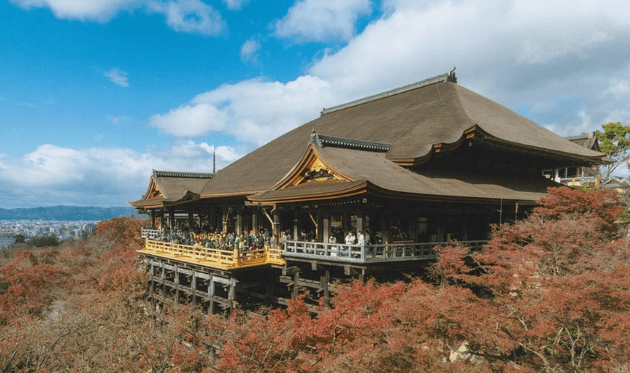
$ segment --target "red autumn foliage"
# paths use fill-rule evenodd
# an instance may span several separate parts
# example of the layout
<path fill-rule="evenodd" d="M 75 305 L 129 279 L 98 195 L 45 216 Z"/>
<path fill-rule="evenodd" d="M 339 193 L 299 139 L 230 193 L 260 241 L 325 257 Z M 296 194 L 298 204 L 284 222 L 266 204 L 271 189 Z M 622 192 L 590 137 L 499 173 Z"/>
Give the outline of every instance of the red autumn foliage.
<path fill-rule="evenodd" d="M 552 189 L 529 218 L 516 224 L 497 227 L 490 242 L 480 251 L 472 253 L 461 247 L 445 248 L 434 269 L 446 282 L 484 290 L 488 295 L 488 302 L 498 307 L 479 328 L 493 328 L 502 340 L 496 346 L 518 357 L 517 364 L 541 371 L 607 371 L 628 367 L 630 352 L 630 279 L 628 275 L 630 251 L 626 238 L 613 240 L 616 232 L 616 220 L 622 211 L 615 193 L 600 191 L 585 192 L 566 188 Z"/>
<path fill-rule="evenodd" d="M 619 205 L 613 193 L 553 189 L 529 218 L 514 225 L 495 226 L 491 240 L 478 252 L 459 245 L 443 249 L 432 270 L 440 284 L 430 284 L 418 279 L 386 284 L 352 282 L 333 296 L 330 307 L 320 306 L 319 314 L 314 318 L 301 298 L 290 302 L 288 309 L 262 310 L 257 314 L 236 313 L 227 318 L 220 315 L 206 316 L 190 306 L 171 305 L 159 313 L 141 301 L 145 278 L 137 270 L 138 231 L 143 223 L 128 218 L 104 223 L 93 237 L 75 247 L 64 247 L 48 252 L 20 252 L 1 267 L 1 274 L 28 284 L 24 303 L 16 303 L 6 314 L 28 315 L 29 319 L 9 317 L 0 328 L 0 367 L 7 371 L 258 372 L 417 372 L 421 371 L 470 372 L 546 372 L 626 371 L 630 370 L 630 252 L 627 240 L 616 236 Z M 46 278 L 45 292 L 35 294 Z M 22 272 L 30 274 L 22 280 Z"/>

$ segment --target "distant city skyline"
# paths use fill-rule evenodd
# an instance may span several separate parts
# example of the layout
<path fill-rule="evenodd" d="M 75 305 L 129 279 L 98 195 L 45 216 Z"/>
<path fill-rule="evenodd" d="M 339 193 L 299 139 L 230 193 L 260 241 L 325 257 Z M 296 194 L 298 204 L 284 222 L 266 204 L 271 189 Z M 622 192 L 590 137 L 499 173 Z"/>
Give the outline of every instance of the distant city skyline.
<path fill-rule="evenodd" d="M 152 170 L 211 172 L 215 150 L 218 170 L 279 135 L 317 117 L 322 109 L 457 69 L 458 83 L 527 117 L 563 136 L 589 132 L 610 121 L 630 124 L 630 3 L 619 0 L 558 2 L 535 0 L 511 0 L 492 3 L 480 0 L 423 2 L 407 0 L 286 0 L 267 2 L 252 0 L 84 0 L 11 0 L 0 3 L 0 114 L 0 209 L 63 205 L 111 207 L 124 205 L 143 196 Z"/>
<path fill-rule="evenodd" d="M 92 233 L 99 221 L 54 221 L 32 220 L 0 220 L 0 235 L 6 238 L 9 235 L 20 235 L 27 239 L 51 235 L 55 235 L 61 240 L 72 238 L 82 237 L 83 235 Z M 7 239 L 0 243 L 0 248 L 10 246 Z"/>

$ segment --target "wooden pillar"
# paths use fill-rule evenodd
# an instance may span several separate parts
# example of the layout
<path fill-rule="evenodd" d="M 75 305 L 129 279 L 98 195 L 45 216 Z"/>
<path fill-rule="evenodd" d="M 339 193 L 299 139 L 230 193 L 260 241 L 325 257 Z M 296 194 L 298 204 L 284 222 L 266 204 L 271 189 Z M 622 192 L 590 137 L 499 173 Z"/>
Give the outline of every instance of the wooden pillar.
<path fill-rule="evenodd" d="M 216 211 L 215 207 L 212 207 L 210 210 L 210 219 L 209 223 L 210 227 L 213 232 L 217 230 Z"/>
<path fill-rule="evenodd" d="M 236 279 L 232 278 L 230 280 L 230 286 L 228 296 L 228 304 L 231 311 L 235 308 L 236 290 Z"/>
<path fill-rule="evenodd" d="M 254 206 L 252 212 L 252 230 L 256 235 L 259 231 L 259 211 L 258 207 Z"/>
<path fill-rule="evenodd" d="M 361 207 L 360 206 L 356 208 L 356 227 L 357 233 L 364 230 L 364 220 L 363 211 Z"/>
<path fill-rule="evenodd" d="M 188 228 L 189 232 L 191 232 L 193 231 L 194 223 L 194 215 L 193 213 L 189 211 L 188 214 Z"/>
<path fill-rule="evenodd" d="M 174 276 L 175 290 L 175 303 L 177 304 L 179 301 L 179 278 L 178 265 L 176 264 L 174 264 L 174 270 L 175 278 Z"/>
<path fill-rule="evenodd" d="M 164 212 L 162 209 L 159 213 L 160 221 L 160 229 L 164 229 L 166 226 L 164 219 Z"/>
<path fill-rule="evenodd" d="M 150 294 L 151 302 L 155 301 L 154 300 L 155 285 L 154 272 L 154 264 L 152 260 L 151 259 L 150 266 L 150 275 L 151 273 L 150 280 Z"/>
<path fill-rule="evenodd" d="M 391 207 L 387 207 L 384 212 L 383 217 L 381 220 L 381 228 L 383 236 L 383 239 L 384 243 L 391 243 L 392 240 L 390 227 L 391 217 Z"/>
<path fill-rule="evenodd" d="M 323 237 L 322 236 L 323 240 L 324 243 L 328 243 L 331 232 L 331 223 L 330 210 L 326 209 L 323 213 L 322 225 Z"/>
<path fill-rule="evenodd" d="M 251 220 L 250 213 L 251 209 L 245 208 L 243 208 L 243 215 L 242 219 L 243 223 L 243 231 L 246 235 L 247 234 L 252 230 L 251 225 L 252 221 Z"/>
<path fill-rule="evenodd" d="M 436 224 L 437 224 L 436 229 L 436 233 L 437 239 L 436 237 L 436 242 L 444 242 L 445 238 L 444 236 L 445 226 L 445 220 L 443 216 L 438 216 L 436 220 Z"/>
<path fill-rule="evenodd" d="M 237 206 L 236 209 L 236 225 L 235 229 L 237 238 L 243 231 L 243 227 L 242 210 L 242 206 Z"/>
<path fill-rule="evenodd" d="M 149 214 L 151 219 L 151 225 L 154 229 L 155 228 L 156 220 L 156 212 L 154 210 L 150 210 Z"/>
<path fill-rule="evenodd" d="M 324 302 L 323 303 L 325 307 L 329 308 L 330 306 L 330 294 L 329 287 L 330 277 L 329 272 L 330 271 L 326 270 L 325 275 L 320 277 L 320 287 L 323 291 L 323 298 Z"/>
<path fill-rule="evenodd" d="M 222 233 L 225 234 L 227 233 L 228 225 L 229 211 L 227 206 L 223 206 L 222 209 Z"/>
<path fill-rule="evenodd" d="M 215 285 L 215 284 L 212 273 L 210 275 L 208 287 L 208 300 L 209 300 L 207 313 L 209 314 L 213 314 L 215 306 L 214 305 Z"/>
<path fill-rule="evenodd" d="M 293 240 L 297 241 L 298 239 L 299 241 L 299 211 L 297 207 L 294 207 L 294 211 L 293 228 Z"/>
<path fill-rule="evenodd" d="M 273 235 L 274 235 L 279 239 L 281 235 L 280 218 L 280 212 L 277 206 L 276 207 L 273 211 Z"/>
<path fill-rule="evenodd" d="M 166 295 L 166 275 L 165 271 L 166 271 L 164 264 L 164 262 L 161 262 L 162 269 L 161 273 L 162 285 L 162 299 L 164 302 Z"/>
<path fill-rule="evenodd" d="M 315 218 L 316 220 L 316 235 L 317 241 L 322 242 L 326 242 L 323 238 L 323 214 L 321 210 L 317 210 Z"/>
<path fill-rule="evenodd" d="M 407 214 L 409 227 L 410 238 L 414 240 L 414 242 L 417 242 L 418 234 L 418 217 L 417 212 L 419 209 L 412 208 Z"/>
<path fill-rule="evenodd" d="M 270 274 L 267 277 L 267 285 L 268 283 L 267 290 L 267 294 L 266 294 L 268 298 L 272 298 L 275 292 L 275 288 L 276 280 L 277 279 L 274 275 Z"/>
<path fill-rule="evenodd" d="M 348 211 L 346 210 L 343 211 L 342 220 L 342 229 L 344 232 L 344 237 L 345 235 L 345 231 L 350 231 L 352 230 L 351 221 L 351 217 Z"/>
<path fill-rule="evenodd" d="M 169 227 L 172 232 L 175 228 L 175 214 L 174 210 L 170 210 L 169 213 Z"/>
<path fill-rule="evenodd" d="M 192 305 L 195 306 L 196 306 L 197 302 L 196 301 L 196 274 L 195 269 L 192 269 L 191 288 L 191 297 Z"/>
<path fill-rule="evenodd" d="M 291 299 L 296 299 L 299 294 L 299 288 L 298 283 L 300 278 L 299 273 L 299 271 L 296 271 L 294 275 L 293 286 L 291 295 Z"/>
<path fill-rule="evenodd" d="M 458 239 L 461 241 L 467 241 L 468 239 L 468 208 L 469 207 L 466 206 L 462 207 L 461 216 L 461 221 L 460 236 Z"/>

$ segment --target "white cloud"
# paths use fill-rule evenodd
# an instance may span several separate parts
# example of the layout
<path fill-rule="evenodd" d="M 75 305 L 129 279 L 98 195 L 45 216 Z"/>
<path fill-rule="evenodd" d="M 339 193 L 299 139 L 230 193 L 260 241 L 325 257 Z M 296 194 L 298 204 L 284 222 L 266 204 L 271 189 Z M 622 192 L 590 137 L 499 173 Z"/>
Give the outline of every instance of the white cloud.
<path fill-rule="evenodd" d="M 331 38 L 345 40 L 349 40 L 355 33 L 355 24 L 359 18 L 370 14 L 372 6 L 370 0 L 346 0 L 342 1 L 332 0 L 299 0 L 289 10 L 286 16 L 275 23 L 274 27 L 276 36 L 283 38 L 294 38 L 297 42 L 316 41 L 326 41 Z"/>
<path fill-rule="evenodd" d="M 154 147 L 141 153 L 128 149 L 108 148 L 71 149 L 48 144 L 39 146 L 35 151 L 17 159 L 0 154 L 0 189 L 4 191 L 0 197 L 0 206 L 5 208 L 20 207 L 15 205 L 19 200 L 31 206 L 64 205 L 80 205 L 125 206 L 127 201 L 138 199 L 145 192 L 151 170 L 184 170 L 192 172 L 211 172 L 214 146 L 205 142 L 179 141 L 167 147 Z M 225 146 L 216 147 L 217 165 L 219 169 L 239 158 L 241 154 L 233 148 Z"/>
<path fill-rule="evenodd" d="M 122 87 L 129 87 L 128 79 L 127 77 L 127 73 L 116 68 L 113 68 L 105 73 L 104 75 L 109 78 L 111 82 Z"/>
<path fill-rule="evenodd" d="M 223 0 L 223 1 L 226 5 L 228 9 L 236 10 L 241 9 L 244 4 L 248 2 L 248 0 Z"/>
<path fill-rule="evenodd" d="M 12 2 L 24 8 L 37 8 L 46 7 L 50 8 L 57 18 L 68 19 L 91 20 L 103 22 L 110 20 L 116 14 L 121 10 L 130 10 L 142 4 L 143 0 L 91 0 L 87 1 L 83 0 L 9 0 Z"/>
<path fill-rule="evenodd" d="M 233 136 L 239 141 L 251 144 L 261 145 L 304 122 L 316 118 L 323 107 L 332 105 L 338 98 L 331 92 L 328 83 L 318 78 L 310 76 L 304 76 L 285 84 L 278 82 L 268 82 L 260 80 L 250 80 L 231 85 L 225 85 L 197 96 L 191 102 L 165 114 L 154 115 L 149 121 L 149 126 L 157 128 L 163 133 L 168 135 L 194 137 L 204 136 L 214 132 L 219 132 Z"/>
<path fill-rule="evenodd" d="M 242 61 L 246 62 L 257 63 L 257 55 L 262 45 L 257 41 L 253 39 L 248 39 L 242 46 L 240 52 Z"/>
<path fill-rule="evenodd" d="M 176 31 L 194 33 L 199 33 L 205 35 L 218 35 L 225 29 L 226 25 L 220 14 L 211 7 L 200 0 L 176 0 L 170 1 L 158 0 L 26 0 L 9 0 L 22 8 L 49 8 L 58 19 L 75 19 L 85 21 L 91 21 L 106 22 L 110 20 L 121 11 L 131 11 L 135 9 L 142 8 L 150 12 L 164 13 L 168 25 Z"/>
<path fill-rule="evenodd" d="M 457 65 L 459 84 L 499 102 L 564 135 L 593 130 L 610 119 L 610 115 L 620 115 L 619 121 L 629 123 L 630 102 L 625 82 L 630 81 L 630 48 L 618 48 L 630 38 L 630 7 L 623 6 L 624 2 L 615 0 L 595 4 L 589 1 L 576 1 L 570 7 L 541 0 L 518 0 L 496 3 L 474 0 L 430 3 L 401 0 L 390 0 L 386 15 L 370 24 L 338 52 L 324 55 L 310 66 L 306 74 L 287 83 L 250 80 L 224 86 L 199 95 L 192 101 L 167 113 L 152 117 L 149 124 L 166 134 L 196 137 L 218 132 L 234 136 L 238 141 L 260 145 L 297 126 L 317 117 L 320 109 L 414 82 L 435 75 L 447 72 Z"/>
<path fill-rule="evenodd" d="M 193 32 L 205 35 L 216 35 L 220 33 L 225 29 L 226 25 L 222 19 L 220 14 L 208 5 L 198 0 L 176 0 L 165 3 L 153 1 L 151 4 L 152 9 L 165 14 L 167 18 L 167 24 L 176 31 L 187 32 Z"/>

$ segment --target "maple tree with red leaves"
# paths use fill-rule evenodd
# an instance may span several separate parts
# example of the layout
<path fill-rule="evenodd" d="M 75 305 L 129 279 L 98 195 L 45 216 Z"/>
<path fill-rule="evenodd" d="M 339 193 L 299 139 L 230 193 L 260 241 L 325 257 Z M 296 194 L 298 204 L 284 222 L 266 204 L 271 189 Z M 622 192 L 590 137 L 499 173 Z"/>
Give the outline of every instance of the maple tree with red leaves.
<path fill-rule="evenodd" d="M 620 237 L 619 216 L 622 210 L 616 193 L 554 188 L 526 220 L 494 227 L 491 240 L 479 251 L 458 245 L 439 249 L 441 255 L 430 271 L 436 283 L 430 283 L 418 278 L 383 284 L 356 281 L 341 286 L 328 305 L 321 302 L 315 317 L 300 296 L 285 309 L 261 309 L 257 314 L 236 312 L 230 316 L 202 314 L 198 308 L 171 304 L 158 312 L 142 300 L 146 278 L 138 270 L 139 230 L 147 222 L 126 218 L 101 223 L 95 235 L 79 245 L 15 253 L 0 263 L 0 298 L 10 292 L 23 300 L 0 309 L 4 318 L 0 326 L 0 366 L 5 372 L 32 371 L 236 372 L 417 372 L 421 371 L 470 372 L 622 372 L 630 370 L 630 251 L 626 237 Z"/>

